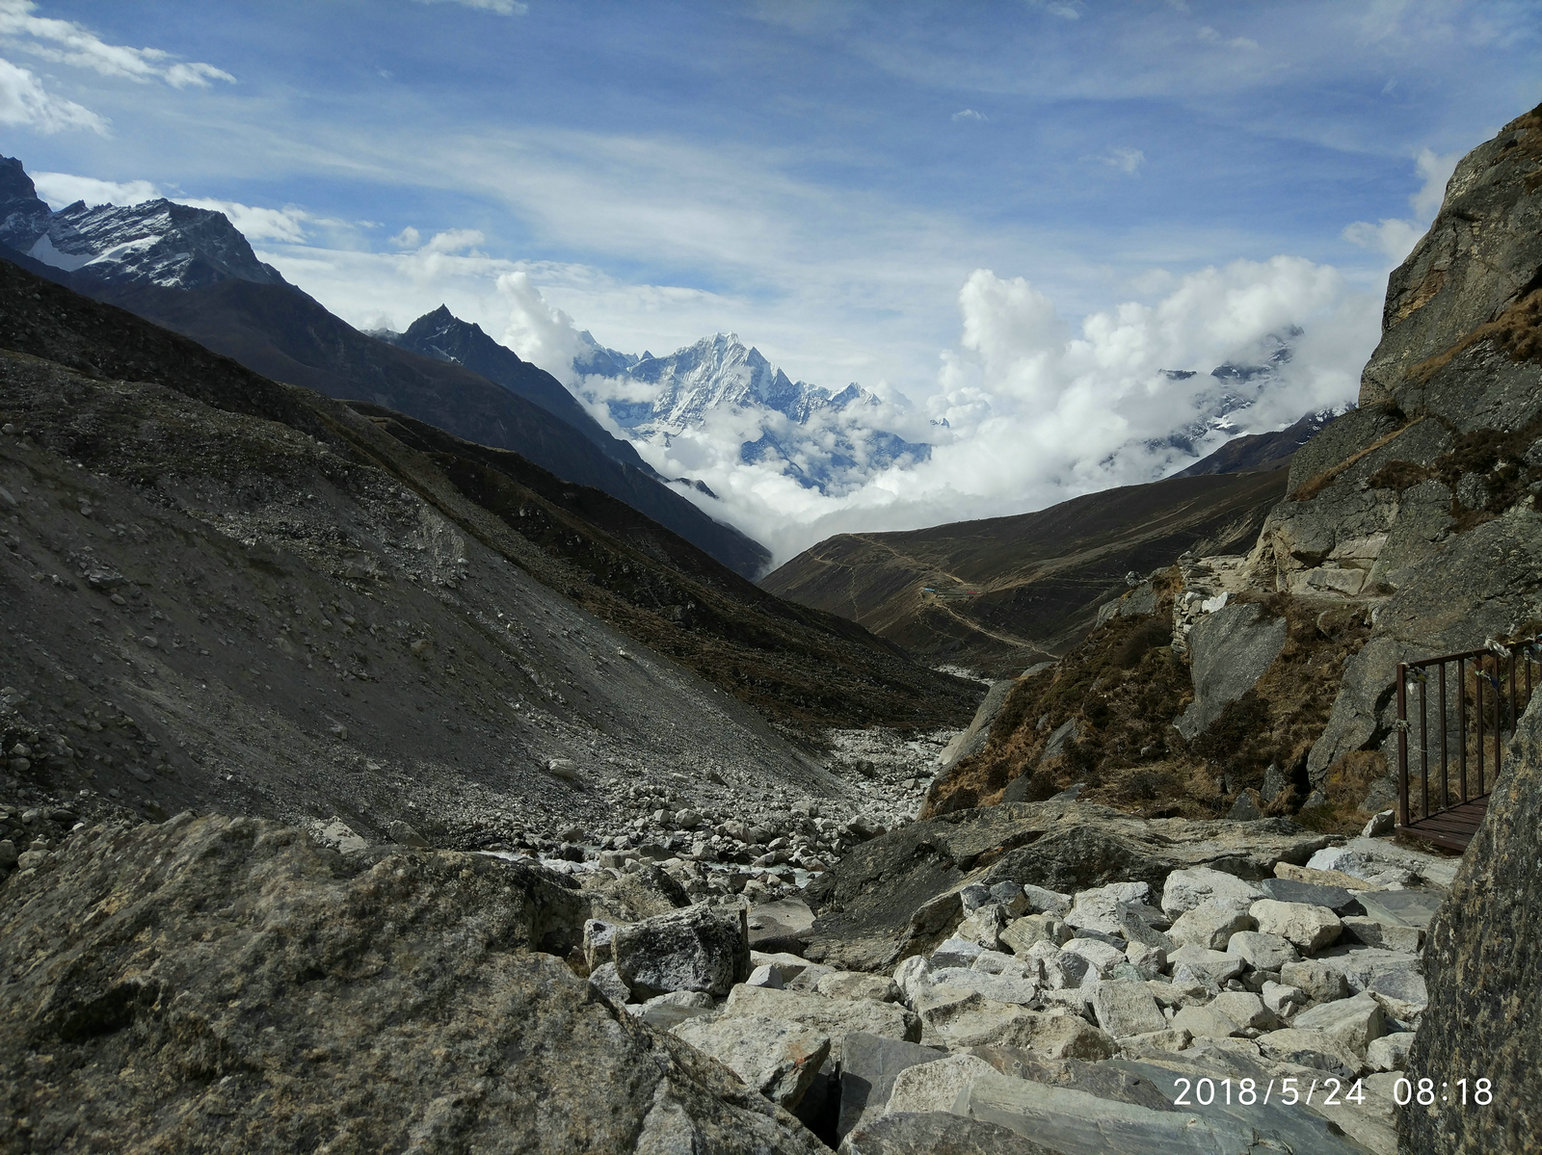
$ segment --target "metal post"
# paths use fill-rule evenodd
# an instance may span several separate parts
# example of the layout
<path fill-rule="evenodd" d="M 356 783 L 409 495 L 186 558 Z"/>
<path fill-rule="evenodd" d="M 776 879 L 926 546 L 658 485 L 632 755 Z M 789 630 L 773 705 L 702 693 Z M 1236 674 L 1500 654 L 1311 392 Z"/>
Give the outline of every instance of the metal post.
<path fill-rule="evenodd" d="M 1407 719 L 1406 687 L 1407 667 L 1406 663 L 1399 663 L 1397 667 L 1398 752 L 1399 764 L 1399 824 L 1406 826 L 1410 821 L 1408 782 Z"/>
<path fill-rule="evenodd" d="M 1483 691 L 1487 675 L 1483 668 L 1482 656 L 1477 656 L 1474 660 L 1476 699 L 1477 731 L 1477 762 L 1476 766 L 1477 778 L 1477 797 L 1484 795 L 1484 732 L 1485 716 Z"/>
<path fill-rule="evenodd" d="M 1460 697 L 1458 714 L 1459 728 L 1459 772 L 1460 800 L 1465 803 L 1468 799 L 1467 776 L 1467 735 L 1466 718 L 1465 659 L 1458 657 L 1457 662 L 1457 681 Z"/>
<path fill-rule="evenodd" d="M 1427 718 L 1427 669 L 1422 665 L 1418 667 L 1421 676 L 1419 682 L 1420 730 L 1421 775 L 1423 800 L 1422 805 L 1423 817 L 1428 818 L 1430 813 L 1429 788 L 1428 731 Z M 1440 803 L 1444 806 L 1444 798 Z"/>
<path fill-rule="evenodd" d="M 1442 806 L 1449 806 L 1448 755 L 1449 751 L 1446 664 L 1444 660 L 1439 663 L 1439 682 L 1438 686 L 1440 719 L 1440 765 L 1441 799 Z"/>

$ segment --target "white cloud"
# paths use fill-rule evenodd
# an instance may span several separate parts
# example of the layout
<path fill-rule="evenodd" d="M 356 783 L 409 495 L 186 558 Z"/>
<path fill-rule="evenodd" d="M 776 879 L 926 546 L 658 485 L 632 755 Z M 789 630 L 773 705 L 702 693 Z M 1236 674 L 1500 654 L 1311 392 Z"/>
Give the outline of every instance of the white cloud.
<path fill-rule="evenodd" d="M 1260 46 L 1257 41 L 1246 37 L 1238 37 L 1226 38 L 1213 27 L 1206 25 L 1199 28 L 1197 38 L 1202 42 L 1210 45 L 1241 50 L 1257 50 Z"/>
<path fill-rule="evenodd" d="M 952 114 L 951 120 L 955 122 L 973 121 L 976 122 L 984 122 L 988 121 L 988 117 L 972 108 L 966 108 Z"/>
<path fill-rule="evenodd" d="M 481 256 L 476 247 L 485 242 L 485 235 L 479 231 L 471 229 L 452 229 L 435 234 L 419 251 L 428 254 L 446 254 L 465 253 L 470 256 Z"/>
<path fill-rule="evenodd" d="M 1446 184 L 1463 154 L 1457 151 L 1442 156 L 1425 147 L 1414 157 L 1422 187 L 1410 198 L 1411 218 L 1384 218 L 1374 224 L 1363 221 L 1351 223 L 1343 231 L 1344 238 L 1361 247 L 1382 254 L 1391 269 L 1403 261 L 1428 228 L 1443 201 Z"/>
<path fill-rule="evenodd" d="M 527 272 L 518 271 L 501 275 L 497 281 L 498 289 L 508 302 L 509 314 L 502 341 L 524 359 L 545 368 L 565 382 L 572 382 L 574 360 L 583 351 L 572 319 L 562 311 L 551 306 L 534 286 Z"/>
<path fill-rule="evenodd" d="M 214 81 L 234 83 L 235 77 L 210 63 L 180 61 L 172 54 L 156 48 L 135 48 L 107 43 L 83 25 L 73 21 L 37 16 L 34 0 L 0 0 L 0 39 L 23 51 L 47 60 L 88 69 L 104 75 L 140 81 L 160 80 L 175 88 L 208 87 Z"/>
<path fill-rule="evenodd" d="M 418 3 L 426 4 L 435 3 L 457 3 L 470 8 L 505 15 L 524 15 L 528 10 L 528 4 L 520 0 L 417 0 Z"/>
<path fill-rule="evenodd" d="M 389 243 L 399 249 L 416 249 L 421 243 L 421 235 L 418 229 L 412 226 L 406 226 L 396 235 L 390 238 Z"/>
<path fill-rule="evenodd" d="M 239 202 L 201 198 L 178 198 L 180 203 L 223 213 L 248 240 L 255 243 L 268 242 L 302 243 L 306 240 L 305 224 L 316 220 L 308 212 L 292 206 L 279 209 L 249 206 Z"/>
<path fill-rule="evenodd" d="M 83 129 L 106 135 L 108 120 L 81 105 L 49 93 L 32 72 L 0 57 L 0 124 L 22 126 L 49 134 L 70 129 Z"/>
<path fill-rule="evenodd" d="M 63 173 L 45 171 L 30 174 L 40 197 L 56 210 L 78 201 L 94 206 L 104 204 L 127 206 L 155 199 L 163 195 L 155 184 L 145 180 L 116 182 Z"/>
<path fill-rule="evenodd" d="M 1309 411 L 1354 399 L 1360 367 L 1374 342 L 1379 304 L 1370 294 L 1351 291 L 1335 269 L 1298 258 L 1280 257 L 1261 262 L 1237 262 L 1170 279 L 1165 294 L 1150 301 L 1129 301 L 1069 323 L 1046 294 L 1022 277 L 1005 278 L 978 268 L 958 291 L 960 327 L 956 344 L 945 352 L 926 414 L 949 422 L 921 433 L 935 448 L 929 461 L 884 471 L 841 497 L 827 497 L 801 486 L 775 463 L 746 464 L 738 459 L 739 443 L 757 438 L 762 425 L 743 414 L 716 414 L 706 426 L 674 436 L 667 448 L 639 444 L 639 451 L 665 475 L 703 479 L 721 498 L 718 502 L 681 490 L 716 516 L 727 518 L 770 546 L 779 561 L 835 532 L 905 528 L 1030 510 L 1108 486 L 1149 480 L 1192 459 L 1146 447 L 1197 417 L 1197 394 L 1221 388 L 1208 371 L 1229 360 L 1262 359 L 1272 349 L 1266 339 L 1300 325 L 1293 358 L 1236 421 L 1251 432 L 1280 428 Z M 878 425 L 917 439 L 918 429 L 897 409 L 885 409 Z M 583 381 L 583 389 L 600 397 L 629 395 L 624 383 Z M 1196 377 L 1176 381 L 1163 370 L 1196 370 Z M 540 318 L 544 324 L 567 322 L 549 311 Z"/>
<path fill-rule="evenodd" d="M 1113 147 L 1103 159 L 1105 164 L 1118 169 L 1128 174 L 1135 174 L 1145 163 L 1147 158 L 1141 149 L 1130 147 Z"/>

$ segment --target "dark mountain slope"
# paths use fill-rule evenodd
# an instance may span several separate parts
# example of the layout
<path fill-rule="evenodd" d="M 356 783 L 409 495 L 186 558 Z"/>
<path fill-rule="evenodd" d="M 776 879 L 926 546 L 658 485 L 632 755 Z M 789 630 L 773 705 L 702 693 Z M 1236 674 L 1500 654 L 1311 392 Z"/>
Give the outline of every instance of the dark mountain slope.
<path fill-rule="evenodd" d="M 681 632 L 701 635 L 697 643 L 741 649 L 739 665 L 755 673 L 734 672 L 734 663 L 705 663 L 728 692 L 761 701 L 773 718 L 834 724 L 940 725 L 966 707 L 974 691 L 967 685 L 917 667 L 894 647 L 840 617 L 784 602 L 755 586 L 699 549 L 604 493 L 557 477 L 513 453 L 470 443 L 382 407 L 360 403 L 372 427 L 394 435 L 383 444 L 409 446 L 408 458 L 432 454 L 434 482 L 497 494 L 499 519 L 511 521 L 524 542 L 545 535 L 551 548 L 527 549 L 517 559 L 524 570 L 612 621 L 638 623 L 638 609 L 656 616 L 641 626 L 644 641 L 661 641 L 688 656 L 692 648 L 669 636 Z M 398 469 L 376 433 L 360 446 L 353 423 L 339 424 L 334 408 L 306 391 L 283 386 L 120 310 L 102 306 L 0 261 L 0 294 L 17 303 L 0 322 L 0 344 L 98 376 L 152 379 L 215 407 L 281 422 L 365 460 Z M 781 690 L 755 690 L 773 667 L 781 671 Z M 574 571 L 573 559 L 604 559 Z"/>
<path fill-rule="evenodd" d="M 287 285 L 260 285 L 238 279 L 195 290 L 168 289 L 138 284 L 88 288 L 91 294 L 185 335 L 273 379 L 291 382 L 335 397 L 368 401 L 411 415 L 470 440 L 514 450 L 571 482 L 599 487 L 688 539 L 747 577 L 759 573 L 769 557 L 763 547 L 731 527 L 715 521 L 646 472 L 608 455 L 585 433 L 531 401 L 462 366 L 417 354 L 356 331 L 303 293 Z"/>
<path fill-rule="evenodd" d="M 1143 572 L 1169 563 L 1187 549 L 1217 552 L 1254 539 L 1269 509 L 1285 492 L 1284 470 L 1256 474 L 1181 478 L 1090 494 L 1035 513 L 945 525 L 917 531 L 835 536 L 791 560 L 762 581 L 763 587 L 780 596 L 845 615 L 926 660 L 956 662 L 1005 676 L 1070 645 L 1090 628 L 1098 608 L 1131 570 Z"/>

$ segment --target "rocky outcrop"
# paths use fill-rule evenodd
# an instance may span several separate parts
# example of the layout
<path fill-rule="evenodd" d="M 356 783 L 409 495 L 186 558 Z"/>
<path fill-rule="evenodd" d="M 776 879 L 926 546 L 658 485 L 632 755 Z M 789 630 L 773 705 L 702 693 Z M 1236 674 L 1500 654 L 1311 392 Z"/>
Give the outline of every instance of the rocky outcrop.
<path fill-rule="evenodd" d="M 1217 720 L 1225 706 L 1249 691 L 1278 656 L 1287 638 L 1287 621 L 1263 614 L 1257 604 L 1242 604 L 1227 606 L 1203 617 L 1188 634 L 1195 699 L 1174 724 L 1184 738 L 1192 740 Z"/>
<path fill-rule="evenodd" d="M 1310 754 L 1306 772 L 1319 789 L 1345 755 L 1368 749 L 1388 760 L 1393 744 L 1392 672 L 1399 661 L 1478 648 L 1489 638 L 1514 637 L 1542 626 L 1542 574 L 1534 562 L 1542 542 L 1542 448 L 1542 186 L 1542 108 L 1513 122 L 1457 165 L 1434 225 L 1389 281 L 1381 341 L 1364 370 L 1358 407 L 1299 450 L 1292 462 L 1287 498 L 1271 512 L 1248 563 L 1260 592 L 1286 592 L 1307 605 L 1355 604 L 1375 613 L 1370 640 L 1346 665 L 1331 717 Z M 1391 800 L 1391 785 L 1383 779 L 1362 799 L 1374 811 Z"/>
<path fill-rule="evenodd" d="M 250 819 L 180 817 L 158 826 L 87 829 L 0 887 L 0 1111 L 12 1123 L 0 1133 L 1 1151 L 298 1150 L 422 1150 L 816 1152 L 824 1148 L 786 1114 L 681 1041 L 657 1032 L 596 994 L 557 956 L 574 948 L 588 907 L 576 887 L 542 871 L 485 856 L 423 851 L 345 857 L 316 846 L 298 831 Z"/>
<path fill-rule="evenodd" d="M 1412 1102 L 1400 1112 L 1399 1127 L 1405 1150 L 1415 1153 L 1542 1150 L 1542 924 L 1542 859 L 1537 850 L 1538 831 L 1542 829 L 1542 706 L 1532 704 L 1505 758 L 1506 774 L 1492 796 L 1484 823 L 1468 848 L 1450 892 L 1431 925 L 1425 959 L 1429 1004 L 1407 1065 L 1412 1077 L 1433 1079 L 1433 1103 Z"/>
<path fill-rule="evenodd" d="M 1146 821 L 1100 806 L 1053 800 L 949 813 L 904 827 L 856 847 L 833 871 L 810 886 L 808 893 L 820 909 L 810 935 L 809 957 L 860 969 L 880 969 L 939 945 L 964 912 L 963 889 L 974 882 L 987 886 L 1005 880 L 1069 893 L 1124 879 L 1156 885 L 1173 870 L 1203 865 L 1218 866 L 1242 877 L 1266 878 L 1278 860 L 1302 864 L 1329 840 L 1281 819 L 1243 825 L 1225 822 Z"/>

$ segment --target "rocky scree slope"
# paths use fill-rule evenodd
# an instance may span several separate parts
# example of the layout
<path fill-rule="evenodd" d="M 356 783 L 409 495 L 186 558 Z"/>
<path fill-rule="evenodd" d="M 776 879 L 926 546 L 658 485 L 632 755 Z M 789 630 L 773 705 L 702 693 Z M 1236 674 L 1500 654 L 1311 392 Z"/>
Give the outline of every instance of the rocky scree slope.
<path fill-rule="evenodd" d="M 814 821 L 791 806 L 821 799 L 848 819 L 871 807 L 852 780 L 837 778 L 734 695 L 748 686 L 798 741 L 827 727 L 888 721 L 924 731 L 967 714 L 970 686 L 917 668 L 851 627 L 787 609 L 660 529 L 650 554 L 562 507 L 601 501 L 522 464 L 503 473 L 461 443 L 419 428 L 416 449 L 350 408 L 261 378 L 187 341 L 0 262 L 0 359 L 0 582 L 7 608 L 0 659 L 0 776 L 7 829 L 16 847 L 53 839 L 96 806 L 123 805 L 142 815 L 217 809 L 333 824 L 370 840 L 557 848 L 560 834 L 680 838 L 679 814 L 727 856 L 760 857 L 716 829 L 750 803 L 765 820 Z M 626 631 L 690 637 L 715 688 Z M 498 488 L 498 506 L 476 505 L 457 469 Z M 871 823 L 893 822 L 886 796 L 883 778 Z M 670 620 L 669 606 L 702 611 L 700 622 Z"/>
<path fill-rule="evenodd" d="M 1455 865 L 1372 838 L 1338 841 L 1289 824 L 1147 822 L 1067 799 L 990 811 L 991 830 L 944 820 L 878 837 L 861 851 L 904 899 L 884 908 L 879 887 L 833 888 L 815 926 L 755 950 L 743 906 L 685 902 L 658 873 L 603 868 L 572 878 L 492 856 L 386 847 L 337 854 L 297 831 L 256 820 L 182 815 L 158 825 L 84 824 L 53 850 L 31 851 L 0 889 L 1 1097 L 15 1126 L 0 1137 L 0 1151 L 118 1149 L 375 1150 L 409 1143 L 424 1151 L 509 1147 L 538 1151 L 890 1151 L 1123 1152 L 1171 1151 L 1394 1152 L 1393 1103 L 1427 1004 L 1417 950 Z M 1275 1103 L 1204 1101 L 1202 1079 L 1278 1087 Z M 1356 1099 L 1283 1103 L 1284 1089 L 1331 1080 Z M 920 844 L 957 853 L 953 876 L 938 875 Z"/>

